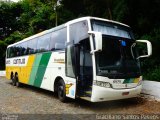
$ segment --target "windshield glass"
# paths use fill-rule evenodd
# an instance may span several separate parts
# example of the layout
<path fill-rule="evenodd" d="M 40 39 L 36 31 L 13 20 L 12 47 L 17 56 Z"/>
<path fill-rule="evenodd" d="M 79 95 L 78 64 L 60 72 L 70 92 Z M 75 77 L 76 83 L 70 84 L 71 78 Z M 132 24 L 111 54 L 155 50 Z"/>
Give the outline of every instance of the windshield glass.
<path fill-rule="evenodd" d="M 141 75 L 140 68 L 140 64 L 138 60 L 136 59 L 138 55 L 137 54 L 135 46 L 135 41 L 133 40 L 133 36 L 131 31 L 130 28 L 123 26 L 106 22 L 99 21 L 95 20 L 94 20 L 90 23 L 92 23 L 92 27 L 93 31 L 102 32 L 103 35 L 102 40 L 103 38 L 102 45 L 102 50 L 101 52 L 97 52 L 95 53 L 97 69 L 97 75 L 101 76 L 105 76 L 111 78 L 123 79 L 126 78 L 138 77 Z"/>
<path fill-rule="evenodd" d="M 131 47 L 134 43 L 134 42 L 130 40 L 122 39 L 115 37 L 103 36 L 103 47 L 101 52 L 97 52 L 96 55 L 97 70 L 97 74 L 101 76 L 106 76 L 112 78 L 124 78 L 139 77 L 140 75 L 140 65 L 138 60 L 136 59 L 138 55 L 137 56 L 135 47 Z"/>

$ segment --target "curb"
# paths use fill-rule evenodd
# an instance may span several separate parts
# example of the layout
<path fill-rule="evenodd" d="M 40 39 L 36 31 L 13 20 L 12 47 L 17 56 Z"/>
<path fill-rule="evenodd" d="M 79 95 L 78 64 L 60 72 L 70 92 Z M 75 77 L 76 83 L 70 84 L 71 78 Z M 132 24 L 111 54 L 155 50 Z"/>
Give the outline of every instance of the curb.
<path fill-rule="evenodd" d="M 4 71 L 0 71 L 0 76 L 6 76 L 6 72 Z"/>

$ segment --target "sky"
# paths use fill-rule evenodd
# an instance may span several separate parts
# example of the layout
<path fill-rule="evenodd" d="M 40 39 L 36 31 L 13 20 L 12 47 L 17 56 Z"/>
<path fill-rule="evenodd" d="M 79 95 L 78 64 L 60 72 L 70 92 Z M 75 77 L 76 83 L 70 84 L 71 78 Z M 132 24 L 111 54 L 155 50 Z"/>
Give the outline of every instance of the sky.
<path fill-rule="evenodd" d="M 10 0 L 16 2 L 20 0 Z M 0 0 L 1 1 L 7 1 L 5 0 Z"/>
<path fill-rule="evenodd" d="M 20 0 L 10 0 L 16 2 Z"/>

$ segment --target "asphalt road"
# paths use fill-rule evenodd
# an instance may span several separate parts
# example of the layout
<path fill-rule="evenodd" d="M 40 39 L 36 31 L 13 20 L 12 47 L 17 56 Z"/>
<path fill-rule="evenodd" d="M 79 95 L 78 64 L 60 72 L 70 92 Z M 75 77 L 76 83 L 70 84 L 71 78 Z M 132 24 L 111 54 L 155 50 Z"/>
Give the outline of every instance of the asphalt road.
<path fill-rule="evenodd" d="M 131 99 L 112 101 L 97 103 L 93 103 L 89 102 L 79 99 L 74 100 L 70 100 L 66 103 L 63 103 L 59 101 L 56 95 L 52 92 L 37 88 L 32 86 L 24 85 L 22 87 L 18 88 L 14 86 L 11 85 L 11 81 L 10 81 L 3 77 L 0 77 L 0 112 L 2 115 L 2 117 L 6 117 L 3 115 L 12 114 L 26 115 L 30 114 L 34 115 L 36 114 L 47 115 L 60 114 L 63 120 L 64 116 L 61 115 L 73 115 L 81 119 L 81 116 L 83 119 L 83 115 L 91 115 L 92 113 L 92 117 L 96 118 L 98 114 L 118 114 L 122 115 L 131 114 L 136 114 L 140 115 L 145 114 L 159 114 L 160 116 L 160 102 L 155 101 L 151 101 L 140 97 Z M 43 118 L 43 116 L 40 117 Z"/>

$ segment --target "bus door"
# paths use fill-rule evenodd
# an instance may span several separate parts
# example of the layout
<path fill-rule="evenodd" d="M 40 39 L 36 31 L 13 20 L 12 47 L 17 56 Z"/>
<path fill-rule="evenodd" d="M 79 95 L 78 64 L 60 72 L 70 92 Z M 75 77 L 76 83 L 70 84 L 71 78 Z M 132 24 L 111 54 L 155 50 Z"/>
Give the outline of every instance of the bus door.
<path fill-rule="evenodd" d="M 75 98 L 76 92 L 77 79 L 78 75 L 77 77 L 78 70 L 77 67 L 78 69 L 77 65 L 78 61 L 79 61 L 77 57 L 76 58 L 77 54 L 75 53 L 77 53 L 75 45 L 73 44 L 73 40 L 71 43 L 70 41 L 67 45 L 65 52 L 66 52 L 65 55 L 66 59 L 65 57 L 66 61 L 65 59 L 66 64 L 65 62 L 66 67 L 65 72 L 66 70 L 66 81 L 67 79 L 66 88 L 66 96 L 71 98 Z"/>
<path fill-rule="evenodd" d="M 68 82 L 68 84 L 72 84 L 72 87 L 71 85 L 66 86 L 66 90 L 69 90 L 65 93 L 69 93 L 65 95 L 69 96 L 67 97 L 75 98 L 75 94 L 76 95 L 80 96 L 81 88 L 81 84 L 83 76 L 80 75 L 80 53 L 82 53 L 80 48 L 82 47 L 81 41 L 83 41 L 87 38 L 89 38 L 88 29 L 88 23 L 85 19 L 84 21 L 76 22 L 72 24 L 69 25 L 67 31 L 68 32 L 67 37 L 66 54 L 66 74 Z M 69 86 L 69 88 L 67 87 Z"/>

